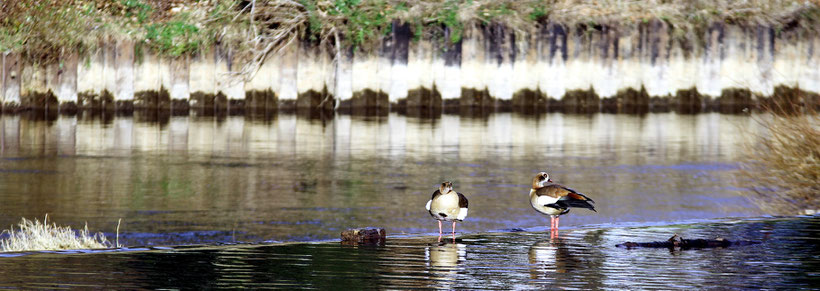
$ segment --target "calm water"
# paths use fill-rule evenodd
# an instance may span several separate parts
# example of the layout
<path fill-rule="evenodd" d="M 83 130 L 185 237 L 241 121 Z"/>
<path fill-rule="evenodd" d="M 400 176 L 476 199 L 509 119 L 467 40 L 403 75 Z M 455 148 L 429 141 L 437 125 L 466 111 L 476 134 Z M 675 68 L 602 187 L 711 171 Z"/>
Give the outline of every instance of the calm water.
<path fill-rule="evenodd" d="M 437 243 L 435 238 L 389 239 L 385 246 L 358 247 L 341 246 L 339 242 L 195 247 L 181 247 L 170 249 L 131 249 L 127 252 L 108 252 L 77 254 L 45 253 L 0 257 L 0 287 L 48 288 L 161 289 L 206 289 L 232 287 L 262 288 L 381 289 L 435 288 L 442 289 L 689 289 L 717 288 L 722 289 L 813 289 L 820 285 L 820 217 L 809 217 L 770 219 L 720 220 L 705 223 L 644 227 L 582 228 L 564 231 L 554 240 L 545 232 L 466 234 L 455 242 Z M 664 240 L 676 232 L 686 238 L 708 238 L 723 237 L 763 242 L 755 245 L 710 249 L 622 249 L 614 246 L 625 241 Z"/>
<path fill-rule="evenodd" d="M 392 114 L 383 118 L 336 115 L 327 119 L 285 114 L 263 118 L 186 116 L 159 119 L 138 115 L 131 117 L 59 117 L 48 121 L 23 115 L 0 115 L 0 225 L 16 224 L 21 217 L 42 218 L 47 212 L 52 222 L 105 232 L 112 240 L 118 219 L 123 219 L 119 241 L 129 248 L 103 252 L 11 253 L 0 255 L 0 287 L 55 288 L 207 288 L 237 286 L 251 287 L 378 288 L 618 289 L 723 287 L 730 288 L 813 288 L 818 286 L 818 217 L 759 218 L 764 214 L 744 197 L 733 174 L 737 171 L 744 131 L 758 132 L 755 121 L 750 116 L 713 114 L 581 115 L 549 114 L 536 116 L 501 113 L 483 117 L 449 115 L 428 119 Z M 527 195 L 531 177 L 540 170 L 548 170 L 555 181 L 572 186 L 596 200 L 598 213 L 576 209 L 561 220 L 561 236 L 551 240 L 545 232 L 548 218 L 537 215 L 528 204 Z M 470 216 L 459 227 L 459 240 L 439 245 L 431 235 L 438 229 L 423 207 L 437 184 L 447 179 L 470 198 Z M 618 249 L 615 243 L 665 240 L 675 232 L 689 238 L 749 239 L 764 242 L 757 245 L 706 250 Z M 383 247 L 344 247 L 333 241 L 344 228 L 378 225 L 388 230 L 389 242 Z M 312 241 L 308 243 L 270 243 L 279 241 Z"/>
<path fill-rule="evenodd" d="M 517 229 L 538 230 L 546 228 L 549 220 L 530 209 L 527 196 L 533 174 L 544 169 L 550 172 L 552 179 L 585 193 L 597 202 L 598 213 L 577 209 L 560 221 L 563 228 L 591 225 L 660 224 L 683 220 L 759 216 L 762 212 L 739 194 L 734 182 L 742 131 L 755 127 L 749 116 L 712 114 L 582 115 L 550 114 L 535 116 L 501 113 L 479 118 L 445 115 L 431 120 L 394 114 L 384 117 L 335 116 L 324 120 L 295 115 L 278 115 L 262 119 L 243 117 L 172 117 L 159 121 L 145 121 L 146 117 L 59 117 L 53 120 L 39 120 L 19 115 L 0 115 L 0 225 L 9 226 L 24 218 L 41 218 L 46 214 L 57 223 L 81 227 L 86 221 L 91 229 L 113 236 L 118 219 L 122 218 L 120 242 L 128 246 L 277 241 L 312 241 L 338 238 L 340 230 L 363 226 L 384 226 L 390 234 L 430 234 L 438 228 L 423 206 L 441 181 L 448 180 L 470 199 L 470 216 L 458 229 L 466 233 Z"/>

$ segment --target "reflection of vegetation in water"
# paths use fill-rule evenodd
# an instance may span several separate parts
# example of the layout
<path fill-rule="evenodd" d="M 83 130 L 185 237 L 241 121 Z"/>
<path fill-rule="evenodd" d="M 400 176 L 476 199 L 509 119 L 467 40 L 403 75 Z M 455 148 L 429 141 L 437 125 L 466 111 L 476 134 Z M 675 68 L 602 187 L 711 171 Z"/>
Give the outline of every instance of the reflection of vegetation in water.
<path fill-rule="evenodd" d="M 741 185 L 749 188 L 753 191 L 745 191 L 763 210 L 773 213 L 793 214 L 798 213 L 812 213 L 820 209 L 820 201 L 817 196 L 820 191 L 820 145 L 820 116 L 816 112 L 802 113 L 784 112 L 780 109 L 769 109 L 769 115 L 759 119 L 759 123 L 766 129 L 766 133 L 753 136 L 746 148 L 746 159 L 740 172 Z"/>
<path fill-rule="evenodd" d="M 144 180 L 142 177 L 136 176 L 133 181 L 134 185 L 131 196 L 142 200 L 149 192 L 162 194 L 160 195 L 174 198 L 189 197 L 195 194 L 190 181 L 176 177 L 172 177 L 164 176 L 156 178 L 152 177 L 148 177 Z"/>
<path fill-rule="evenodd" d="M 42 223 L 38 219 L 30 220 L 23 218 L 18 225 L 16 231 L 13 226 L 7 230 L 3 230 L 1 233 L 9 235 L 0 239 L 0 249 L 4 252 L 42 250 L 94 249 L 107 248 L 113 246 L 102 233 L 91 234 L 86 224 L 83 229 L 75 230 L 67 226 L 58 226 L 54 223 L 48 224 L 47 215 Z"/>

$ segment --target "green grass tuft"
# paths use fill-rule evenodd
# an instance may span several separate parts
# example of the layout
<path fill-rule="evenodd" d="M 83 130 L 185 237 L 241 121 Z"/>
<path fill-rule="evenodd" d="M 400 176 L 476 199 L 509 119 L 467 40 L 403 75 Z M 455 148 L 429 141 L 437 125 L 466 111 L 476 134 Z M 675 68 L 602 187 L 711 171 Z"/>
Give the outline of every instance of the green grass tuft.
<path fill-rule="evenodd" d="M 44 221 L 23 219 L 17 226 L 16 230 L 13 225 L 10 229 L 0 232 L 3 236 L 9 235 L 0 239 L 0 251 L 5 252 L 29 251 L 52 250 L 83 249 L 97 249 L 115 247 L 120 247 L 107 241 L 106 237 L 101 233 L 90 234 L 87 224 L 82 230 L 75 230 L 67 226 L 58 226 L 54 223 L 48 225 L 47 214 Z"/>

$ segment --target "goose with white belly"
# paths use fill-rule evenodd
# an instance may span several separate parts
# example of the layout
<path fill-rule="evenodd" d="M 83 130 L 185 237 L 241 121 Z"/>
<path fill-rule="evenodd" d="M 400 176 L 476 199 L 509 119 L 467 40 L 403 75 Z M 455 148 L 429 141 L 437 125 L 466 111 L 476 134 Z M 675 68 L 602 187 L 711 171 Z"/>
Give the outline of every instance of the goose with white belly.
<path fill-rule="evenodd" d="M 566 214 L 570 211 L 570 208 L 585 208 L 597 212 L 594 207 L 594 201 L 585 195 L 565 186 L 559 184 L 553 183 L 547 172 L 540 172 L 532 179 L 532 188 L 529 194 L 531 206 L 540 213 L 551 216 L 551 225 L 550 230 L 557 233 L 559 221 L 559 216 Z"/>
<path fill-rule="evenodd" d="M 466 218 L 468 211 L 468 200 L 464 195 L 453 190 L 452 182 L 443 182 L 438 189 L 432 195 L 431 200 L 427 201 L 426 208 L 432 217 L 438 220 L 439 228 L 439 239 L 442 235 L 442 221 L 453 221 L 453 237 L 455 240 L 455 234 L 456 222 L 462 221 Z"/>

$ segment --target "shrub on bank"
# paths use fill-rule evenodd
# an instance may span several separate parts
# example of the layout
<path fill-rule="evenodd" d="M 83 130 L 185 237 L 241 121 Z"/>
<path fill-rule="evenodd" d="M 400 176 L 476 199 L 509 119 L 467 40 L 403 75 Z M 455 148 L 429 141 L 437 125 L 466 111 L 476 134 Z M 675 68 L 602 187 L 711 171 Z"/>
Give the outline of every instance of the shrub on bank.
<path fill-rule="evenodd" d="M 108 242 L 105 236 L 101 233 L 90 234 L 87 224 L 82 230 L 74 230 L 67 226 L 58 226 L 54 223 L 48 224 L 48 216 L 46 216 L 43 222 L 22 218 L 16 229 L 13 226 L 9 229 L 0 232 L 0 251 L 6 252 L 23 251 L 46 250 L 87 249 L 109 248 L 117 245 Z"/>
<path fill-rule="evenodd" d="M 741 186 L 752 191 L 743 191 L 765 211 L 776 214 L 815 214 L 820 208 L 820 160 L 820 116 L 816 112 L 802 113 L 787 112 L 777 109 L 768 110 L 768 114 L 758 120 L 765 130 L 762 134 L 753 135 L 745 148 L 744 159 L 740 173 Z"/>

